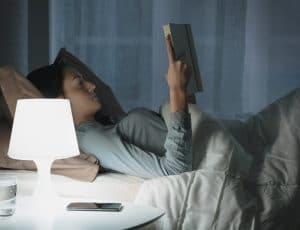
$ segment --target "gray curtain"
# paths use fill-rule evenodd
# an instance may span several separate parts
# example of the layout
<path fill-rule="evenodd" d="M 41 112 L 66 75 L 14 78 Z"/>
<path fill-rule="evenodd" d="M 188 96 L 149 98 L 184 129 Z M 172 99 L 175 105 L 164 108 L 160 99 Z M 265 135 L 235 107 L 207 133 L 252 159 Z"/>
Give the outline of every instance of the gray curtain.
<path fill-rule="evenodd" d="M 0 26 L 1 30 L 0 41 L 0 66 L 7 65 L 11 65 L 15 67 L 24 74 L 26 74 L 28 70 L 28 7 L 27 0 L 22 1 L 18 0 L 2 0 L 0 3 Z"/>
<path fill-rule="evenodd" d="M 49 63 L 49 6 L 48 0 L 39 1 L 41 0 L 0 0 L 0 26 L 1 30 L 0 43 L 0 66 L 7 65 L 12 65 L 20 72 L 25 75 L 32 70 Z"/>
<path fill-rule="evenodd" d="M 300 1 L 242 0 L 133 0 L 122 1 L 114 0 L 85 1 L 81 0 L 50 0 L 50 60 L 54 59 L 59 49 L 65 47 L 89 65 L 105 82 L 109 84 L 125 110 L 140 106 L 147 107 L 157 111 L 160 104 L 168 99 L 168 91 L 164 76 L 167 70 L 167 59 L 162 30 L 162 25 L 169 22 L 186 23 L 191 23 L 197 50 L 200 69 L 203 77 L 204 87 L 204 92 L 197 96 L 198 105 L 206 111 L 221 116 L 230 116 L 243 113 L 255 113 L 274 100 L 300 85 L 300 68 L 298 68 L 300 57 Z"/>

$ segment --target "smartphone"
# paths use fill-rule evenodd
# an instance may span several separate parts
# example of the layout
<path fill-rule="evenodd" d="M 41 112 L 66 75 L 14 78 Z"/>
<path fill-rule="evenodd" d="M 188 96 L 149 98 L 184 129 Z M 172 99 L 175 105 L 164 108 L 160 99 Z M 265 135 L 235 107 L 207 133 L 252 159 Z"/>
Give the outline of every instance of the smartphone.
<path fill-rule="evenodd" d="M 71 202 L 73 203 L 69 203 L 66 208 L 67 208 L 68 211 L 121 211 L 123 207 L 121 203 L 103 203 L 85 202 Z"/>

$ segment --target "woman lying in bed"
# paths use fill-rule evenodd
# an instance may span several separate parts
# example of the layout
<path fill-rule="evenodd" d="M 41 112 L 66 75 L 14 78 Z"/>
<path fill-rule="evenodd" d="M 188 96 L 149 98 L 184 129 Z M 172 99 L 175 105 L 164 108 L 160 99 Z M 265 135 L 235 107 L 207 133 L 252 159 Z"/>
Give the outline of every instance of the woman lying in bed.
<path fill-rule="evenodd" d="M 170 94 L 171 114 L 171 121 L 168 129 L 160 115 L 152 111 L 144 109 L 134 109 L 127 114 L 114 125 L 106 126 L 97 123 L 94 116 L 101 108 L 101 102 L 96 98 L 95 85 L 87 81 L 73 69 L 64 65 L 57 66 L 53 65 L 44 67 L 29 74 L 28 79 L 48 98 L 66 98 L 70 100 L 80 148 L 84 151 L 95 155 L 100 161 L 102 166 L 106 169 L 137 176 L 148 178 L 181 173 L 192 170 L 192 144 L 191 117 L 188 110 L 186 89 L 188 79 L 187 66 L 174 58 L 169 39 L 166 41 L 169 64 L 167 79 Z M 281 221 L 277 216 L 282 214 L 282 207 L 286 206 L 294 196 L 294 191 L 298 189 L 298 179 L 297 175 L 299 167 L 297 161 L 291 160 L 299 158 L 298 144 L 299 140 L 297 135 L 296 141 L 292 142 L 296 151 L 259 151 L 255 158 L 252 171 L 254 176 L 250 178 L 249 188 L 256 197 L 257 201 L 257 215 L 260 219 L 257 224 L 261 223 L 267 229 L 272 229 L 270 223 L 276 220 Z M 268 143 L 262 140 L 260 149 L 268 148 Z M 257 129 L 257 136 L 261 137 L 261 130 Z M 290 142 L 280 142 L 280 147 L 285 143 Z M 260 114 L 257 120 L 262 119 Z M 255 140 L 254 145 L 259 144 Z M 295 178 L 297 182 L 292 183 Z"/>
<path fill-rule="evenodd" d="M 192 169 L 191 117 L 188 111 L 186 90 L 188 80 L 187 65 L 179 60 L 175 60 L 171 46 L 170 39 L 167 37 L 166 42 L 169 65 L 167 77 L 167 82 L 169 87 L 171 111 L 171 126 L 167 128 L 162 118 L 154 112 L 144 109 L 136 109 L 131 111 L 113 126 L 105 126 L 95 121 L 95 115 L 101 108 L 101 104 L 94 91 L 96 86 L 92 83 L 87 81 L 73 69 L 65 65 L 52 65 L 41 68 L 30 73 L 27 77 L 47 98 L 66 98 L 70 100 L 72 111 L 80 148 L 85 152 L 94 154 L 99 160 L 105 169 L 142 177 L 149 178 L 160 176 L 183 173 Z"/>

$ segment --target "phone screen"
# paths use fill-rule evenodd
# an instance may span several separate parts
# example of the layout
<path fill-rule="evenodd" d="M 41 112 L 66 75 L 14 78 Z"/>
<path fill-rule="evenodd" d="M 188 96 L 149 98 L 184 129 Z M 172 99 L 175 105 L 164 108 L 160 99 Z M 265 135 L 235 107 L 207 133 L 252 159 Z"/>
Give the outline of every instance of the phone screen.
<path fill-rule="evenodd" d="M 122 207 L 123 207 L 121 203 L 103 203 L 85 202 L 76 202 L 68 204 L 67 209 L 67 210 L 72 211 L 121 211 Z"/>

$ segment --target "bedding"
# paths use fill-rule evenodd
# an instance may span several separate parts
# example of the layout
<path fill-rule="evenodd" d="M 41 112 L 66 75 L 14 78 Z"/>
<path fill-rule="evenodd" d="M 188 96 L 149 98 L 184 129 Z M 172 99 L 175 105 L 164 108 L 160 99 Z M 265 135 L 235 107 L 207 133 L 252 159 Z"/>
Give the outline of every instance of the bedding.
<path fill-rule="evenodd" d="M 12 123 L 16 106 L 17 99 L 28 98 L 39 98 L 43 97 L 41 93 L 24 77 L 11 66 L 5 66 L 0 68 L 0 89 L 3 99 L 2 106 L 4 110 L 6 115 L 6 119 Z"/>
<path fill-rule="evenodd" d="M 246 189 L 243 181 L 247 176 L 252 162 L 252 158 L 249 154 L 245 153 L 243 149 L 227 130 L 217 121 L 198 109 L 196 105 L 189 104 L 189 112 L 191 113 L 192 125 L 193 159 L 193 171 L 174 176 L 170 176 L 149 180 L 144 182 L 135 200 L 136 204 L 152 205 L 164 209 L 166 214 L 151 226 L 155 229 L 249 229 L 255 224 L 255 219 L 251 218 L 255 215 L 255 200 Z M 168 127 L 170 114 L 169 103 L 163 105 L 160 111 Z"/>
<path fill-rule="evenodd" d="M 244 146 L 247 152 L 251 153 L 254 160 L 250 172 L 249 178 L 251 182 L 262 186 L 254 186 L 250 187 L 253 193 L 257 195 L 259 207 L 258 213 L 259 221 L 264 227 L 264 229 L 298 229 L 299 214 L 300 188 L 299 190 L 300 174 L 299 168 L 300 163 L 300 88 L 296 88 L 284 97 L 280 98 L 257 114 L 246 121 L 245 123 L 248 136 L 248 145 Z"/>
<path fill-rule="evenodd" d="M 189 105 L 192 118 L 194 171 L 174 176 L 170 176 L 148 180 L 143 183 L 135 200 L 137 204 L 150 205 L 164 209 L 166 214 L 151 226 L 146 227 L 152 229 L 298 229 L 300 192 L 299 188 L 300 142 L 300 89 L 296 89 L 286 96 L 276 101 L 259 113 L 243 123 L 238 123 L 219 121 L 210 118 L 204 113 Z M 161 108 L 161 113 L 168 124 L 168 103 Z"/>
<path fill-rule="evenodd" d="M 86 179 L 84 171 L 78 171 L 77 163 L 68 167 L 76 169 L 88 182 L 96 178 L 94 183 L 79 182 L 63 176 L 52 175 L 55 185 L 62 196 L 93 198 L 110 201 L 133 201 L 138 204 L 152 205 L 164 209 L 167 214 L 151 227 L 158 229 L 255 229 L 259 226 L 265 229 L 284 229 L 288 226 L 295 227 L 299 211 L 298 204 L 300 200 L 299 190 L 300 132 L 300 89 L 296 89 L 288 95 L 278 100 L 256 115 L 244 122 L 227 121 L 214 119 L 200 110 L 194 105 L 189 105 L 192 119 L 193 143 L 193 171 L 173 176 L 162 177 L 150 180 L 145 180 L 115 173 L 108 173 L 96 176 L 95 171 L 93 179 Z M 18 173 L 20 180 L 20 193 L 26 195 L 32 192 L 33 184 L 36 179 L 36 172 L 11 170 L 7 171 L 0 170 L 0 173 Z M 0 68 L 0 82 L 2 98 L 7 94 L 17 89 L 13 87 L 18 82 L 14 80 L 1 77 L 11 74 L 18 75 L 11 67 Z M 13 102 L 3 101 L 2 99 L 1 104 L 6 119 L 13 116 Z M 56 61 L 67 59 L 75 65 L 83 65 L 63 49 L 62 54 Z M 165 103 L 160 112 L 168 126 L 169 120 L 169 105 Z M 108 103 L 107 108 L 107 114 L 114 112 L 118 114 L 123 114 L 122 109 L 117 106 L 113 110 Z M 87 69 L 83 69 L 82 73 L 92 78 L 97 77 Z M 5 78 L 9 82 L 7 88 L 3 88 Z M 0 158 L 1 167 L 8 162 Z M 26 83 L 25 79 L 19 78 L 21 84 Z M 62 163 L 60 175 L 65 172 Z M 33 96 L 25 93 L 22 97 L 28 97 Z M 88 156 L 84 156 L 84 160 L 92 159 Z M 0 129 L 0 135 L 3 135 L 2 129 Z M 0 138 L 3 143 L 4 138 Z M 110 93 L 110 89 L 106 88 Z"/>
<path fill-rule="evenodd" d="M 253 182 L 261 186 L 250 186 L 252 192 L 258 196 L 259 206 L 258 214 L 259 218 L 259 222 L 263 224 L 264 229 L 298 229 L 295 220 L 299 220 L 300 188 L 299 190 L 300 174 L 299 170 L 300 162 L 300 89 L 296 88 L 284 97 L 280 98 L 255 115 L 244 122 L 234 124 L 226 122 L 222 124 L 227 127 L 235 138 L 240 140 L 240 143 L 247 152 L 252 155 L 254 160 L 250 171 L 249 180 Z M 238 125 L 242 131 L 237 130 Z"/>

